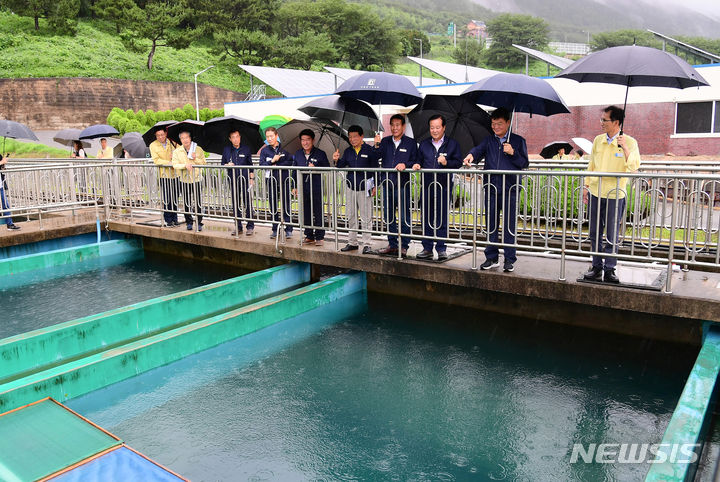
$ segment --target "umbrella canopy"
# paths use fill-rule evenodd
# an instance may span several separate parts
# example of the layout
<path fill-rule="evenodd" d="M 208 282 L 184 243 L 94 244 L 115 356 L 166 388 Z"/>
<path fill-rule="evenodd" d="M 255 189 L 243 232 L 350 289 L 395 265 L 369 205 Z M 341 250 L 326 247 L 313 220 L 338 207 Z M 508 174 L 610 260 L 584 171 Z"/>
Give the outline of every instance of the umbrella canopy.
<path fill-rule="evenodd" d="M 563 141 L 554 141 L 544 146 L 540 153 L 540 156 L 545 159 L 549 159 L 557 155 L 561 148 L 565 150 L 565 154 L 570 154 L 572 150 L 572 146 L 569 142 Z"/>
<path fill-rule="evenodd" d="M 299 120 L 296 119 L 289 122 L 278 129 L 279 136 L 286 141 L 283 144 L 283 148 L 292 154 L 301 148 L 300 141 L 298 137 L 300 132 L 305 129 L 310 129 L 315 132 L 314 146 L 325 152 L 330 161 L 336 149 L 339 149 L 341 153 L 350 146 L 344 131 L 337 125 L 329 121 L 321 119 Z"/>
<path fill-rule="evenodd" d="M 53 138 L 53 141 L 66 146 L 72 146 L 74 141 L 79 141 L 80 129 L 65 129 L 57 132 Z M 80 141 L 84 149 L 90 148 L 92 144 L 88 141 Z"/>
<path fill-rule="evenodd" d="M 384 72 L 366 72 L 349 78 L 338 87 L 335 93 L 343 97 L 362 100 L 374 105 L 386 104 L 407 106 L 415 104 L 422 100 L 422 95 L 409 79 L 401 75 Z"/>
<path fill-rule="evenodd" d="M 362 127 L 364 132 L 370 132 L 377 131 L 379 123 L 377 115 L 369 105 L 362 101 L 350 98 L 344 98 L 337 95 L 331 95 L 315 99 L 301 106 L 298 110 L 312 117 L 334 121 L 338 123 L 342 128 L 346 129 L 353 125 L 358 125 Z"/>
<path fill-rule="evenodd" d="M 176 123 L 168 127 L 168 138 L 169 138 L 176 143 L 180 144 L 179 134 L 186 131 L 190 133 L 192 140 L 198 145 L 202 146 L 204 141 L 203 134 L 204 122 L 188 119 Z"/>
<path fill-rule="evenodd" d="M 574 137 L 576 138 L 572 138 L 572 141 L 583 151 L 588 154 L 592 151 L 593 142 L 587 139 L 580 137 Z"/>
<path fill-rule="evenodd" d="M 39 141 L 38 137 L 34 133 L 30 128 L 23 124 L 13 121 L 2 119 L 0 119 L 0 137 L 6 138 L 25 139 Z"/>
<path fill-rule="evenodd" d="M 276 114 L 274 114 L 265 116 L 259 123 L 259 128 L 260 134 L 264 142 L 265 139 L 265 130 L 269 127 L 273 127 L 278 128 L 291 121 L 292 119 L 288 117 Z"/>
<path fill-rule="evenodd" d="M 570 112 L 562 99 L 550 84 L 544 80 L 522 74 L 498 73 L 482 79 L 469 87 L 461 94 L 475 103 L 495 107 L 502 107 L 518 112 L 548 116 Z"/>
<path fill-rule="evenodd" d="M 240 132 L 242 144 L 249 146 L 252 152 L 256 152 L 263 144 L 263 140 L 259 133 L 259 124 L 255 122 L 234 116 L 226 116 L 211 119 L 205 123 L 203 131 L 203 142 L 202 146 L 206 151 L 221 154 L 225 146 L 229 144 L 229 133 L 236 130 Z"/>
<path fill-rule="evenodd" d="M 626 85 L 625 100 L 622 110 L 626 109 L 629 87 L 636 86 L 684 88 L 710 84 L 691 66 L 681 58 L 670 53 L 653 48 L 633 45 L 613 47 L 596 52 L 576 61 L 557 75 L 558 78 L 568 78 L 581 82 L 593 82 Z M 623 129 L 624 119 L 620 126 L 621 135 Z"/>
<path fill-rule="evenodd" d="M 709 84 L 706 80 L 691 66 L 684 60 L 674 54 L 653 48 L 633 45 L 608 48 L 588 55 L 576 61 L 554 77 L 561 78 L 568 78 L 581 82 L 593 82 L 618 84 L 631 87 L 637 86 L 667 87 L 680 89 Z"/>
<path fill-rule="evenodd" d="M 442 114 L 446 120 L 446 135 L 459 143 L 463 154 L 467 153 L 483 139 L 491 133 L 490 124 L 490 115 L 466 98 L 461 96 L 439 95 L 428 95 L 408 114 L 415 138 L 419 142 L 429 137 L 429 118 L 436 114 Z"/>
<path fill-rule="evenodd" d="M 117 144 L 114 149 L 114 157 L 118 158 L 122 157 L 123 151 L 127 151 L 131 158 L 144 158 L 149 157 L 149 150 L 142 136 L 139 132 L 128 132 L 121 139 L 121 143 Z"/>
<path fill-rule="evenodd" d="M 168 127 L 173 125 L 178 122 L 174 120 L 169 120 L 167 121 L 162 121 L 158 122 L 144 133 L 142 136 L 143 139 L 148 146 L 156 139 L 155 133 L 159 130 L 167 130 Z"/>
<path fill-rule="evenodd" d="M 80 132 L 80 139 L 89 139 L 116 136 L 120 133 L 113 127 L 108 125 L 102 124 L 98 124 L 87 127 Z"/>

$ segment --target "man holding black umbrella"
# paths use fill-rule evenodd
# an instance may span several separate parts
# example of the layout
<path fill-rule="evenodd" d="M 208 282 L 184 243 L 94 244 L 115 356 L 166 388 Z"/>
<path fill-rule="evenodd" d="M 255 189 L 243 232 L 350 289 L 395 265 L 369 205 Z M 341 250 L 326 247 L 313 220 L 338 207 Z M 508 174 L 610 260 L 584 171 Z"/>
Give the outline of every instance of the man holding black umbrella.
<path fill-rule="evenodd" d="M 380 254 L 391 255 L 397 255 L 400 248 L 402 256 L 406 255 L 410 240 L 409 236 L 411 229 L 410 204 L 410 174 L 402 172 L 410 168 L 417 162 L 417 144 L 415 140 L 405 135 L 405 116 L 396 113 L 390 120 L 390 127 L 391 135 L 380 140 L 380 134 L 376 135 L 375 146 L 379 152 L 382 168 L 394 169 L 403 174 L 396 173 L 382 174 L 380 181 L 383 192 L 383 204 L 384 218 L 388 231 L 388 246 L 378 251 Z M 398 229 L 396 210 L 399 212 L 402 241 L 399 246 L 397 233 Z"/>
<path fill-rule="evenodd" d="M 583 196 L 584 203 L 589 204 L 590 239 L 593 252 L 617 254 L 619 231 L 626 213 L 626 193 L 628 178 L 585 176 Z M 637 140 L 622 133 L 621 128 L 624 118 L 624 110 L 616 106 L 609 106 L 602 111 L 601 124 L 603 133 L 595 138 L 590 156 L 588 171 L 625 173 L 638 171 L 640 163 L 640 157 Z M 604 281 L 610 283 L 620 283 L 615 271 L 617 260 L 614 256 L 605 257 L 593 254 L 591 267 L 584 275 L 584 279 L 591 281 Z M 603 231 L 607 234 L 603 240 Z"/>
<path fill-rule="evenodd" d="M 163 218 L 166 226 L 171 227 L 178 226 L 178 189 L 177 172 L 172 167 L 172 156 L 176 145 L 168 138 L 166 129 L 162 128 L 155 131 L 155 138 L 157 139 L 150 143 L 149 148 L 152 159 L 155 165 L 159 166 L 159 175 L 162 199 L 164 211 Z"/>
<path fill-rule="evenodd" d="M 254 226 L 251 195 L 249 190 L 254 183 L 254 172 L 248 168 L 236 169 L 231 168 L 235 166 L 252 166 L 252 155 L 250 147 L 245 145 L 241 144 L 241 136 L 239 130 L 234 130 L 229 133 L 230 144 L 225 147 L 222 154 L 221 164 L 230 167 L 231 194 L 233 207 L 233 216 L 237 218 L 237 229 L 231 235 L 235 236 L 243 232 L 243 227 L 242 220 L 238 217 L 244 215 L 248 219 L 246 225 L 248 235 L 251 235 L 254 230 Z M 244 203 L 244 210 L 240 209 Z"/>
<path fill-rule="evenodd" d="M 321 173 L 313 174 L 303 171 L 303 194 L 302 198 L 303 206 L 303 223 L 305 227 L 305 238 L 302 244 L 309 245 L 322 246 L 325 235 L 323 213 L 322 184 Z M 303 129 L 299 135 L 301 147 L 292 157 L 292 165 L 303 167 L 330 167 L 326 153 L 314 146 L 315 132 L 311 129 Z M 297 170 L 292 175 L 297 176 Z"/>
<path fill-rule="evenodd" d="M 510 114 L 506 108 L 497 108 L 491 115 L 491 125 L 494 135 L 486 137 L 479 145 L 473 148 L 463 161 L 465 165 L 485 159 L 484 170 L 518 171 L 529 167 L 529 161 L 525 139 L 517 134 L 510 134 Z M 503 244 L 514 244 L 516 228 L 516 199 L 519 186 L 519 175 L 485 175 L 484 179 L 485 191 L 485 209 L 490 243 L 499 243 L 499 230 L 500 210 L 503 214 Z M 499 247 L 495 244 L 489 244 L 485 250 L 486 261 L 480 266 L 484 271 L 499 266 Z M 504 260 L 503 271 L 512 272 L 517 259 L 515 247 L 504 247 Z"/>

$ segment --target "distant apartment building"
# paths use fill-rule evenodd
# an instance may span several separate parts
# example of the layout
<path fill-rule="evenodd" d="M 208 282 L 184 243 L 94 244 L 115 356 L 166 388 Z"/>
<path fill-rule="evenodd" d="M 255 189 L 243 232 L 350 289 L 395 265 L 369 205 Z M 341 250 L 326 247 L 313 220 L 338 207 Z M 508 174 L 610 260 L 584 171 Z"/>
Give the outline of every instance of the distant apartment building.
<path fill-rule="evenodd" d="M 487 39 L 488 37 L 487 28 L 485 22 L 475 20 L 471 20 L 467 25 L 467 33 L 468 37 L 479 39 Z"/>

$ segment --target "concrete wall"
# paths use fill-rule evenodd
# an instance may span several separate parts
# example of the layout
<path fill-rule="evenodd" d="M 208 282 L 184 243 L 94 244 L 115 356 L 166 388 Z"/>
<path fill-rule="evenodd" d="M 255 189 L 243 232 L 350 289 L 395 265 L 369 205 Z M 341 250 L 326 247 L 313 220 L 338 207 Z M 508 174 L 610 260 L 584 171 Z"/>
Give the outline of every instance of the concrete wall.
<path fill-rule="evenodd" d="M 113 107 L 136 110 L 141 109 L 166 110 L 181 107 L 188 103 L 195 105 L 194 84 L 190 82 L 163 82 L 86 78 L 41 78 L 39 79 L 0 79 L 0 118 L 5 118 L 24 123 L 36 130 L 49 130 L 75 127 L 82 128 L 92 124 L 105 122 L 108 114 Z M 245 100 L 245 94 L 202 84 L 197 84 L 200 108 L 222 109 L 225 102 Z"/>
<path fill-rule="evenodd" d="M 720 137 L 708 138 L 690 138 L 672 139 L 675 122 L 675 103 L 632 104 L 628 106 L 624 131 L 638 140 L 641 154 L 662 154 L 671 153 L 677 156 L 703 155 L 720 156 Z M 546 117 L 536 115 L 531 118 L 526 114 L 518 114 L 515 131 L 527 139 L 529 154 L 538 154 L 544 145 L 555 140 L 569 140 L 573 137 L 583 137 L 592 141 L 601 132 L 600 119 L 604 105 L 599 106 L 577 106 L 571 108 L 571 113 Z"/>

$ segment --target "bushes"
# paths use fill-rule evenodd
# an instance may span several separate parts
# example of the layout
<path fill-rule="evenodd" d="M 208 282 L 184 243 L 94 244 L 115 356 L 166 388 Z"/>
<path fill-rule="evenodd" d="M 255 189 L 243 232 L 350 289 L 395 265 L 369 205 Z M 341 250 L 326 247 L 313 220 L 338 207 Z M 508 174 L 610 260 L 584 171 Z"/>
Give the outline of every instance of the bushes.
<path fill-rule="evenodd" d="M 156 112 L 150 109 L 145 111 L 139 110 L 136 112 L 131 109 L 123 110 L 117 107 L 113 108 L 108 115 L 107 120 L 107 124 L 113 126 L 119 131 L 121 135 L 130 132 L 138 132 L 143 133 L 158 122 L 169 120 L 182 121 L 188 119 L 195 119 L 195 109 L 191 104 L 187 104 L 181 108 L 177 108 L 173 110 L 161 111 Z M 215 117 L 220 117 L 224 115 L 224 109 L 213 110 L 205 108 L 200 111 L 200 117 L 202 121 L 206 121 Z"/>

